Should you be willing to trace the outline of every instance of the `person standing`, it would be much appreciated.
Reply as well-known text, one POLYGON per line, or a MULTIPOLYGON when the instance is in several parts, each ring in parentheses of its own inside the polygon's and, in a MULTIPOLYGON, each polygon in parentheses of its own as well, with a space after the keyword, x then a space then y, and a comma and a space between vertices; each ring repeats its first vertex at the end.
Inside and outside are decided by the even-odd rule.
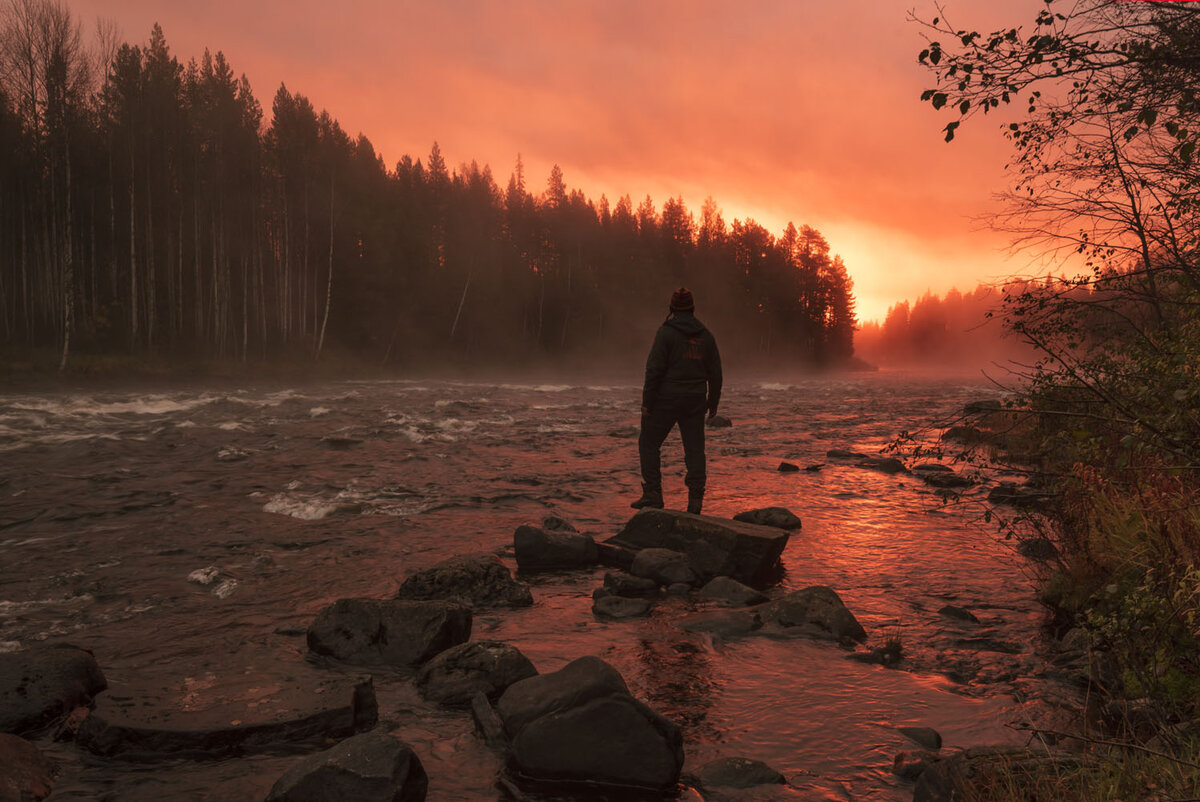
POLYGON ((646 363, 641 409, 641 428, 638 444, 643 494, 630 505, 637 510, 644 507, 662 508, 661 446, 674 425, 678 425, 683 446, 686 471, 685 484, 688 490, 687 512, 697 514, 701 512, 706 483, 706 460, 704 448, 705 411, 710 418, 716 415, 722 387, 721 361, 715 338, 695 316, 693 294, 682 286, 671 295, 668 319, 658 329, 646 363))

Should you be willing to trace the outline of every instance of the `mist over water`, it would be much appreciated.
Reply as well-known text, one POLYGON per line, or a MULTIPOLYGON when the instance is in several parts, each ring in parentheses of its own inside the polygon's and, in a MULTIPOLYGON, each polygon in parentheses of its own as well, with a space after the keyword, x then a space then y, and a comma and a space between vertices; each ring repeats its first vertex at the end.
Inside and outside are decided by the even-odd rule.
MULTIPOLYGON (((636 452, 639 388, 634 382, 521 384, 436 381, 362 381, 298 387, 6 395, 0 407, 0 651, 48 640, 92 648, 115 694, 144 701, 148 710, 219 711, 246 722, 289 709, 296 689, 363 673, 309 662, 303 632, 320 608, 343 596, 390 597, 404 576, 460 552, 498 552, 512 569, 512 531, 555 514, 601 540, 622 528, 639 487, 636 452)), ((721 409, 735 427, 708 431, 709 487, 704 513, 724 518, 757 507, 786 506, 804 520, 782 556, 787 573, 776 593, 822 583, 835 588, 868 631, 871 647, 897 635, 906 649, 905 671, 852 662, 834 644, 758 638, 723 643, 676 628, 677 618, 698 608, 685 599, 668 599, 643 621, 595 621, 590 597, 604 570, 531 577, 533 608, 476 614, 472 638, 513 642, 545 673, 583 655, 599 655, 621 671, 635 694, 683 727, 688 770, 721 755, 764 759, 792 779, 796 799, 908 799, 912 789, 889 773, 895 753, 914 747, 894 727, 919 724, 941 730, 948 747, 1023 741, 1008 724, 1040 715, 1070 692, 1045 679, 1031 566, 975 520, 993 475, 949 506, 916 476, 878 473, 824 456, 833 447, 874 454, 903 430, 914 431, 994 392, 980 380, 881 373, 729 382, 721 409), (971 626, 937 614, 947 604, 969 608, 982 622, 971 626), (779 462, 824 466, 813 472, 780 473, 779 462)), ((114 764, 79 754, 71 746, 42 744, 64 767, 52 799, 261 798, 296 757, 276 756, 200 763, 114 764)), ((474 737, 469 715, 441 710, 420 699, 407 676, 376 674, 382 724, 414 745, 430 776, 430 799, 493 799, 497 759, 474 737)), ((673 432, 663 449, 666 504, 681 509, 685 501, 681 445, 673 432)))

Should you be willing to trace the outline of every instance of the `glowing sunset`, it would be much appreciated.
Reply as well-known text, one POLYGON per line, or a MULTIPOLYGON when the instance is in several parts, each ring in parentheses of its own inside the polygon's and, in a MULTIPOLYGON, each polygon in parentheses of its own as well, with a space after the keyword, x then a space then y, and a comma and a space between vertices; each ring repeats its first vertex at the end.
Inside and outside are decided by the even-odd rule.
MULTIPOLYGON (((680 195, 695 214, 710 195, 728 219, 753 217, 778 236, 789 221, 818 228, 843 258, 854 281, 861 319, 881 319, 889 304, 1028 271, 1028 258, 1008 258, 1008 236, 990 233, 980 218, 996 209, 990 196, 1009 187, 1004 167, 1008 151, 996 119, 946 146, 939 131, 947 121, 917 101, 927 77, 915 57, 923 45, 920 28, 908 20, 911 2, 766 2, 747 7, 729 3, 302 3, 202 4, 82 0, 70 5, 89 26, 97 16, 115 20, 127 41, 145 43, 154 22, 161 24, 172 53, 182 61, 221 49, 238 75, 245 72, 270 121, 270 99, 281 82, 331 113, 351 135, 365 133, 390 167, 404 154, 424 159, 436 140, 451 168, 473 160, 489 165, 501 185, 521 154, 531 191, 540 193, 554 163, 562 166, 567 184, 594 199, 651 196, 657 204, 680 195)), ((1040 4, 1032 1, 985 12, 973 6, 958 10, 957 25, 989 27, 1005 16, 1024 19, 1040 4)))

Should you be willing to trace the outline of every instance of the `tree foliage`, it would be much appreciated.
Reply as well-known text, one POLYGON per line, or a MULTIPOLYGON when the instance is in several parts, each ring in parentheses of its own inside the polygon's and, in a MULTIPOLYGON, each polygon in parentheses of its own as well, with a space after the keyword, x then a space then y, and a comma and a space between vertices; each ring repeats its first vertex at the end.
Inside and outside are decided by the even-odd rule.
POLYGON ((12 346, 88 350, 223 358, 312 358, 331 348, 364 361, 405 367, 447 361, 469 364, 520 364, 534 358, 640 359, 675 287, 688 284, 698 297, 701 317, 717 332, 730 357, 794 364, 835 363, 850 358, 855 321, 852 284, 844 266, 817 231, 805 226, 778 240, 751 219, 727 224, 710 198, 699 219, 676 197, 657 207, 653 199, 593 202, 571 186, 557 164, 539 193, 520 160, 502 189, 488 166, 470 162, 451 168, 436 141, 425 159, 405 155, 389 168, 365 136, 352 137, 305 96, 280 85, 266 116, 248 84, 219 51, 181 64, 156 25, 145 44, 118 43, 107 28, 90 52, 65 6, 54 0, 3 0, 0 115, 0 340, 12 346))

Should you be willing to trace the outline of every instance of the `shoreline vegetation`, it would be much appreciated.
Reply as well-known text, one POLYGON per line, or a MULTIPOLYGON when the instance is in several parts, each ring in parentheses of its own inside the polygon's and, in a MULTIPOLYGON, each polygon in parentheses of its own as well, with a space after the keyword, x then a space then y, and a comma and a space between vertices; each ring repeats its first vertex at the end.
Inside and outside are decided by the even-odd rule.
POLYGON ((920 777, 916 800, 1174 801, 1200 799, 1200 222, 1200 161, 1200 10, 1194 3, 1091 0, 1076 4, 1048 0, 1031 24, 985 33, 957 29, 944 18, 918 19, 928 44, 918 57, 934 78, 921 100, 956 117, 943 129, 949 143, 963 124, 993 111, 1004 115, 1016 176, 1004 225, 1020 243, 1039 247, 1062 264, 1081 264, 1082 273, 1039 281, 1005 297, 1000 315, 1005 326, 1037 352, 1017 370, 1004 409, 986 410, 973 440, 995 450, 981 456, 1030 473, 1030 497, 1049 501, 1020 515, 985 513, 1006 539, 1042 541, 1042 592, 1056 646, 1049 669, 1072 673, 1085 699, 1069 732, 1032 729, 1026 750, 969 750, 920 777))

